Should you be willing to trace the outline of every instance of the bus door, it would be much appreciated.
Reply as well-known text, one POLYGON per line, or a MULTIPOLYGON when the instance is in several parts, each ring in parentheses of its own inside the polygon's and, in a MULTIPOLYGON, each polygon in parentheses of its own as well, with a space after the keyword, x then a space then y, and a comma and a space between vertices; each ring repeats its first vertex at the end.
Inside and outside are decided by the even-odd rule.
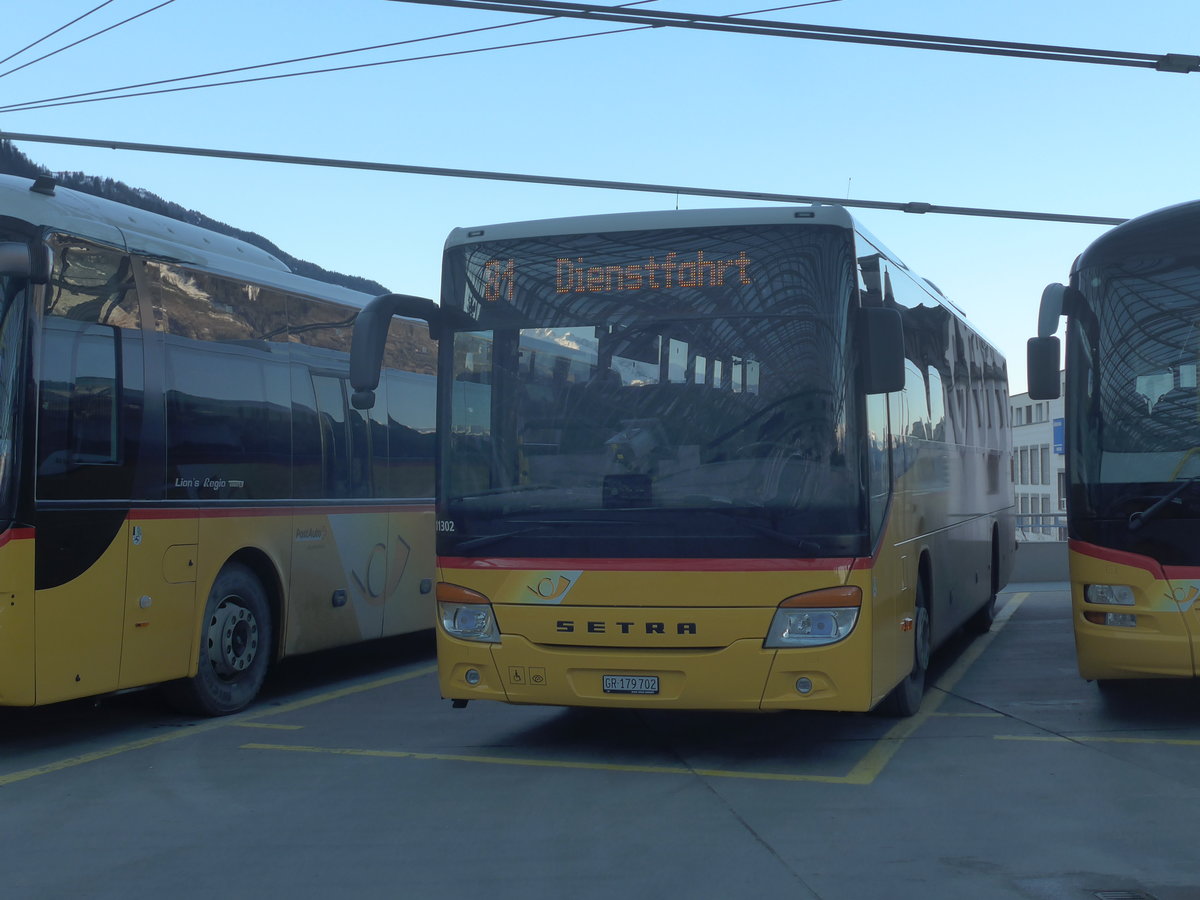
MULTIPOLYGON (((355 511, 325 502, 294 515, 291 574, 291 599, 286 627, 285 652, 296 654, 382 636, 389 561, 389 517, 386 509, 362 505, 355 511)), ((312 406, 319 434, 320 471, 315 489, 319 496, 356 504, 373 495, 372 420, 349 404, 347 380, 341 372, 296 369, 293 374, 293 398, 304 392, 303 404, 312 406)))
POLYGON ((124 626, 119 687, 124 688, 177 679, 191 674, 190 664, 197 651, 195 639, 206 640, 204 623, 196 636, 196 575, 198 563, 198 516, 195 510, 173 510, 168 514, 153 512, 132 512, 126 524, 127 544, 126 586, 124 594, 124 626))
POLYGON ((870 593, 873 653, 877 664, 872 667, 872 692, 876 697, 893 686, 912 668, 911 633, 901 632, 900 623, 905 599, 904 564, 904 545, 896 546, 903 536, 903 511, 893 492, 894 449, 892 443, 889 407, 899 403, 899 394, 875 394, 866 396, 866 430, 868 465, 868 487, 871 541, 874 551, 870 593))

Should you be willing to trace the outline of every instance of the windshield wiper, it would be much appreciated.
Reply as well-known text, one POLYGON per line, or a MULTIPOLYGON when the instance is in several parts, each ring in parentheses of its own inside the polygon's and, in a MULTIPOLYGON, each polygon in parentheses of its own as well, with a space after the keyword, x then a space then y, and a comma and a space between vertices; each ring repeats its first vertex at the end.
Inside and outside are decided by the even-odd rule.
POLYGON ((717 509, 705 509, 704 512, 731 520, 751 530, 772 538, 793 550, 810 553, 819 553, 822 549, 820 544, 814 541, 778 530, 757 520, 748 518, 733 511, 728 511, 717 509))
POLYGON ((636 520, 599 518, 593 519, 577 518, 575 519, 548 519, 536 521, 512 519, 506 520, 511 524, 526 524, 528 527, 469 538, 455 545, 455 552, 472 550, 517 536, 562 526, 621 524, 638 524, 636 520))
POLYGON ((521 535, 544 529, 549 526, 542 524, 538 524, 530 527, 472 538, 455 545, 455 552, 464 552, 521 535))
POLYGON ((1131 513, 1128 522, 1128 529, 1133 532, 1139 529, 1158 514, 1165 506, 1177 498, 1184 490, 1195 482, 1200 476, 1192 476, 1182 482, 1143 511, 1131 513))

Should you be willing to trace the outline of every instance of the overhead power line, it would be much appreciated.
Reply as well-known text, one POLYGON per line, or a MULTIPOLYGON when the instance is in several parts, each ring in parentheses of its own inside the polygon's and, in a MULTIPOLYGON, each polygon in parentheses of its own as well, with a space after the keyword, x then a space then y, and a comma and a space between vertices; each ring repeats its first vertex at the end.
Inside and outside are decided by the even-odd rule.
POLYGON ((136 14, 87 36, 27 62, 10 70, 0 73, 0 78, 4 77, 85 42, 115 29, 175 2, 175 0, 164 0, 155 6, 136 14))
POLYGON ((1070 47, 804 24, 781 21, 737 18, 658 10, 620 10, 615 7, 554 0, 391 0, 397 2, 529 14, 550 14, 561 17, 750 34, 1014 57, 1146 68, 1181 73, 1200 71, 1200 56, 1183 54, 1155 54, 1070 47))
POLYGON ((9 61, 37 45, 75 24, 90 15, 113 2, 113 0, 104 0, 99 5, 88 11, 78 16, 65 24, 57 28, 4 58, 0 60, 0 65, 9 61))
MULTIPOLYGON (((29 101, 0 105, 0 112, 25 111, 218 87, 238 85, 319 74, 328 74, 409 62, 414 62, 583 39, 644 30, 658 26, 639 26, 440 53, 280 74, 174 87, 162 87, 181 82, 383 49, 405 45, 463 36, 551 20, 556 16, 543 15, 519 21, 340 51, 153 81, 106 89, 93 90, 29 101), (157 88, 153 90, 136 90, 141 88, 157 88), (133 91, 133 93, 115 93, 119 91, 133 91)), ((832 3, 842 0, 807 0, 800 3, 730 15, 737 17, 832 3)), ((621 7, 639 5, 657 0, 635 0, 621 7)))
POLYGON ((898 202, 835 198, 793 194, 718 189, 672 185, 512 173, 250 152, 7 132, 0 132, 0 140, 19 141, 202 157, 422 175, 625 191, 790 203, 812 203, 923 214, 940 214, 1081 224, 1116 225, 1127 220, 1120 218, 939 205, 923 202, 898 202))

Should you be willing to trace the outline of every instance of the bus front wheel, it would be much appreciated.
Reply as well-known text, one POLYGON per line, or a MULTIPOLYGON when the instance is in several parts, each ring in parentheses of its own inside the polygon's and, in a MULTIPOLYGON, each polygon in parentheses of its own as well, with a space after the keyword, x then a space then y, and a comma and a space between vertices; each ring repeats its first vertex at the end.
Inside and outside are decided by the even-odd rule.
POLYGON ((895 717, 911 717, 919 710, 925 691, 926 675, 932 650, 932 641, 930 619, 925 587, 923 581, 918 581, 916 593, 913 628, 914 637, 913 662, 910 672, 884 699, 877 709, 883 715, 895 717))
POLYGON ((212 716, 227 715, 243 709, 253 701, 265 678, 272 645, 272 626, 269 601, 259 579, 249 568, 238 563, 229 563, 219 573, 208 596, 200 636, 200 649, 197 675, 168 686, 170 699, 189 712, 212 716))

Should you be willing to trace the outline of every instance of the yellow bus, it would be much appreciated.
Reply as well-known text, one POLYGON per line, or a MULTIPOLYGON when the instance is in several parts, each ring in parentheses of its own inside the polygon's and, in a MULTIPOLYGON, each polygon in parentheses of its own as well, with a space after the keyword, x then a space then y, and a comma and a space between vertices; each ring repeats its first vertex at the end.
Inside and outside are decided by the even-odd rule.
POLYGON ((186 709, 213 715, 233 712, 253 701, 270 663, 284 656, 432 627, 434 615, 433 476, 435 349, 424 323, 399 323, 384 349, 384 402, 367 415, 350 407, 348 377, 352 322, 369 296, 298 276, 280 261, 255 246, 195 226, 57 186, 51 180, 0 176, 0 589, 0 705, 29 706, 162 683, 186 709))
POLYGON ((438 634, 440 692, 460 707, 474 698, 533 704, 727 710, 883 710, 909 716, 920 706, 930 652, 960 627, 988 629, 1015 550, 1005 361, 931 283, 917 276, 837 206, 656 212, 539 221, 455 230, 446 241, 441 304, 436 310, 385 298, 360 316, 352 371, 357 403, 370 405, 371 354, 391 312, 426 315, 439 333, 438 634))
POLYGON ((1056 399, 1065 383, 1065 434, 1069 563, 1075 640, 1079 674, 1105 688, 1122 679, 1197 676, 1200 668, 1200 486, 1200 380, 1200 200, 1153 212, 1119 225, 1096 240, 1075 260, 1068 286, 1050 285, 1043 294, 1038 336, 1029 345, 1029 389, 1033 399, 1056 399), (1067 316, 1065 373, 1060 384, 1058 328, 1063 315, 1067 316))

